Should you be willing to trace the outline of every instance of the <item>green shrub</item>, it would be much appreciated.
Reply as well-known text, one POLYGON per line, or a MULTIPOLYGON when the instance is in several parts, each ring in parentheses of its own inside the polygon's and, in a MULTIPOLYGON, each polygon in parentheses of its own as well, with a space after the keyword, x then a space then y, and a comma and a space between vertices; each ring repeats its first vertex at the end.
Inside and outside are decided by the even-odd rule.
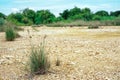
POLYGON ((44 44, 42 42, 41 44, 38 48, 32 47, 31 53, 30 56, 30 63, 29 61, 30 65, 30 69, 31 73, 38 74, 45 74, 48 70, 50 67, 50 62, 48 61, 48 57, 47 56, 44 48, 44 44))
POLYGON ((6 33, 5 31, 6 36, 6 40, 9 41, 14 41, 16 37, 16 34, 13 28, 12 27, 8 27, 7 29, 6 27, 6 33))

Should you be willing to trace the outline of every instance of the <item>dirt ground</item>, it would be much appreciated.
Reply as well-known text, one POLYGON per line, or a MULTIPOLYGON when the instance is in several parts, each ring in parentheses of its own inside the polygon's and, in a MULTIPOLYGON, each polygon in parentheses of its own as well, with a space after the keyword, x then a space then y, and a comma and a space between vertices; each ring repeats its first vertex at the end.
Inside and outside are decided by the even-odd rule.
POLYGON ((41 27, 37 28, 25 27, 23 31, 18 31, 21 36, 21 37, 16 39, 15 41, 9 42, 5 40, 5 33, 1 32, 0 33, 0 80, 120 80, 120 26, 109 26, 107 27, 103 26, 99 28, 101 29, 88 29, 85 27, 71 27, 73 28, 67 27, 55 27, 57 28, 51 27, 41 27), (47 35, 46 42, 45 46, 48 53, 51 64, 51 65, 50 69, 48 73, 44 75, 37 75, 33 77, 30 75, 28 70, 27 69, 27 65, 28 67, 27 60, 28 62, 31 46, 31 44, 35 46, 39 45, 44 35, 47 35), (55 64, 58 57, 60 61, 60 66, 56 66, 55 64), (29 33, 28 35, 28 31, 29 29, 29 33))

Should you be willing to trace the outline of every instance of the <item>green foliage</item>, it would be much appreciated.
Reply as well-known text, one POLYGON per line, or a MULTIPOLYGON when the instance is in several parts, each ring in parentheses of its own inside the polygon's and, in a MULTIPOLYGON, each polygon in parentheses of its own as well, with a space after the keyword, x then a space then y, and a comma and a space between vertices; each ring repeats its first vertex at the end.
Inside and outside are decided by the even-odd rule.
POLYGON ((102 16, 109 16, 108 12, 103 10, 96 12, 95 15, 102 16))
POLYGON ((89 8, 84 8, 80 11, 83 13, 89 13, 90 15, 91 11, 89 8))
POLYGON ((6 40, 9 41, 14 41, 16 36, 16 34, 13 28, 11 27, 7 27, 6 30, 5 35, 6 33, 6 40))
POLYGON ((83 20, 83 16, 80 14, 77 15, 69 17, 71 20, 83 20))
POLYGON ((1 18, 5 19, 6 17, 7 16, 2 13, 0 13, 0 18, 1 18))
POLYGON ((87 21, 92 20, 92 14, 90 9, 89 8, 85 8, 81 10, 80 8, 74 7, 74 8, 69 10, 67 9, 62 12, 64 13, 60 13, 60 15, 63 19, 68 20, 68 19, 75 20, 79 20, 77 19, 81 20, 79 19, 87 21))
POLYGON ((56 22, 65 20, 61 17, 57 17, 56 20, 56 22))
POLYGON ((69 18, 69 14, 70 14, 68 9, 67 9, 62 12, 64 13, 60 13, 60 15, 63 19, 67 20, 69 18))
POLYGON ((35 23, 35 13, 36 15, 35 11, 28 8, 27 8, 23 10, 23 13, 24 17, 28 18, 31 22, 35 23))
POLYGON ((22 20, 22 23, 25 25, 32 25, 33 23, 31 20, 26 17, 25 16, 22 20))
POLYGON ((101 16, 95 15, 93 16, 93 20, 99 20, 97 21, 101 20, 101 16))
POLYGON ((84 21, 88 21, 92 20, 92 14, 88 13, 84 13, 83 15, 82 13, 82 17, 84 21))
POLYGON ((111 16, 116 16, 116 17, 120 16, 120 10, 113 12, 110 13, 111 16))
POLYGON ((21 15, 20 17, 18 12, 18 14, 16 13, 17 14, 12 13, 11 14, 7 16, 7 21, 14 24, 19 25, 21 22, 21 15))
MULTIPOLYGON (((16 13, 12 13, 7 16, 6 16, 2 13, 0 13, 0 18, 5 19, 5 21, 8 21, 16 25, 21 26, 35 25, 39 25, 50 24, 50 26, 52 22, 55 25, 59 26, 59 24, 57 23, 56 25, 56 22, 61 22, 59 23, 64 22, 65 22, 65 26, 66 24, 66 22, 70 20, 72 23, 72 21, 75 22, 76 20, 79 21, 90 21, 91 24, 91 21, 98 21, 103 24, 101 24, 101 25, 105 24, 104 25, 108 24, 106 25, 119 25, 119 21, 117 21, 120 14, 120 10, 112 12, 110 14, 106 11, 102 10, 95 12, 97 13, 92 13, 90 9, 91 8, 83 8, 83 9, 76 7, 75 7, 71 9, 67 9, 60 13, 58 17, 54 17, 56 16, 48 10, 39 10, 35 12, 35 11, 28 8, 25 9, 21 11, 16 13)), ((1 19, 0 21, 0 26, 3 23, 1 19)), ((67 24, 68 26, 68 23, 67 24)), ((63 25, 64 27, 64 24, 63 25)))
POLYGON ((51 23, 55 21, 55 17, 54 14, 53 14, 48 10, 40 10, 42 11, 37 11, 36 14, 35 23, 38 24, 42 24, 51 23))
POLYGON ((81 13, 81 9, 77 7, 73 7, 75 8, 70 9, 69 14, 69 16, 73 16, 78 15, 81 13))
POLYGON ((39 47, 36 47, 38 48, 32 47, 30 57, 30 67, 31 73, 38 74, 45 74, 48 70, 50 67, 50 63, 49 63, 47 55, 44 48, 44 42, 42 43, 41 44, 39 47))
POLYGON ((23 15, 20 13, 15 13, 14 15, 13 13, 14 19, 15 19, 19 22, 22 22, 23 15))

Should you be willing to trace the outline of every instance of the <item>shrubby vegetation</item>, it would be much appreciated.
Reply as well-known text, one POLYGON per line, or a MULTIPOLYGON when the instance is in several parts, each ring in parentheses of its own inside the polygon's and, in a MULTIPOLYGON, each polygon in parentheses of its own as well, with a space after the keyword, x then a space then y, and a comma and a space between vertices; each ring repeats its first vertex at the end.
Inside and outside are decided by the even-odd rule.
POLYGON ((35 24, 42 24, 51 23, 55 21, 55 15, 53 14, 48 10, 40 10, 42 11, 37 11, 36 13, 35 20, 35 24))
POLYGON ((35 48, 36 47, 32 47, 30 56, 29 65, 31 73, 36 74, 46 74, 44 73, 48 72, 48 70, 50 67, 50 63, 48 59, 47 54, 45 51, 44 43, 45 39, 45 36, 43 40, 43 41, 40 46, 35 48))
POLYGON ((7 27, 6 30, 5 35, 6 33, 6 40, 9 41, 14 41, 16 37, 16 34, 13 28, 11 27, 7 27))
POLYGON ((14 41, 16 39, 14 38, 19 38, 20 36, 17 31, 19 30, 23 30, 22 29, 13 24, 9 22, 7 22, 3 25, 2 29, 3 27, 3 31, 5 31, 6 40, 9 41, 14 41))
MULTIPOLYGON (((45 24, 49 25, 53 24, 57 25, 55 24, 61 25, 61 23, 68 24, 68 22, 75 22, 75 24, 77 20, 77 22, 82 21, 87 23, 89 22, 100 21, 98 22, 102 25, 120 25, 120 12, 119 10, 117 11, 112 12, 108 13, 107 11, 103 10, 98 11, 94 13, 88 8, 83 8, 83 9, 76 7, 73 8, 68 10, 68 9, 65 10, 57 17, 52 13, 48 10, 41 10, 35 11, 28 8, 27 8, 16 13, 12 13, 7 16, 2 13, 0 13, 0 22, 0 26, 3 22, 3 20, 1 20, 2 19, 6 20, 12 23, 20 26, 23 25, 38 25, 45 24)), ((84 24, 80 24, 79 22, 79 25, 76 26, 84 25, 84 24)), ((85 25, 89 25, 90 24, 85 24, 85 25)))

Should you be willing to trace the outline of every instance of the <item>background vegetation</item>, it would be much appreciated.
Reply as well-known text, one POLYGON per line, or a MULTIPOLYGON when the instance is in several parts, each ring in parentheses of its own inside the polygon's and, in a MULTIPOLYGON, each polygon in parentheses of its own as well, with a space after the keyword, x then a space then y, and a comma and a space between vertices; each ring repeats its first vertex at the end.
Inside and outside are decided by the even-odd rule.
POLYGON ((41 10, 35 11, 28 8, 27 8, 16 13, 12 13, 6 16, 5 14, 1 13, 0 14, 0 26, 4 26, 3 25, 5 22, 6 21, 10 22, 19 26, 34 25, 38 25, 45 24, 49 26, 68 26, 66 25, 72 26, 76 26, 89 25, 93 24, 98 25, 120 25, 120 10, 108 13, 107 11, 103 10, 98 11, 94 13, 88 8, 83 8, 83 9, 76 7, 73 8, 68 10, 68 9, 65 10, 57 17, 52 13, 48 10, 41 10))

